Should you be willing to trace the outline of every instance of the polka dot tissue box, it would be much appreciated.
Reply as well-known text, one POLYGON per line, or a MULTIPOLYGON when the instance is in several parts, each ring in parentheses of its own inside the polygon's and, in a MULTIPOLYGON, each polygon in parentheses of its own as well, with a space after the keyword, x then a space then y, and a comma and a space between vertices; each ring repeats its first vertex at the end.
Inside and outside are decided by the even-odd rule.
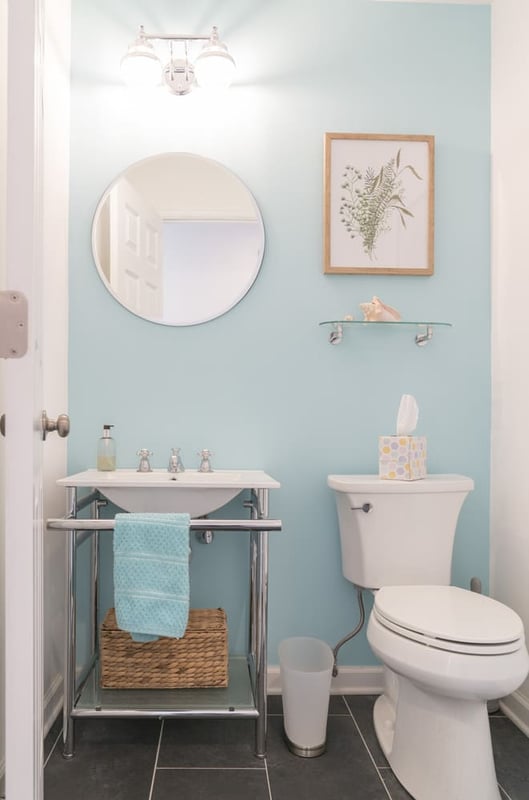
POLYGON ((426 436, 400 435, 389 435, 387 436, 379 436, 379 475, 380 479, 411 481, 425 478, 427 474, 427 468, 426 463, 427 455, 426 436))

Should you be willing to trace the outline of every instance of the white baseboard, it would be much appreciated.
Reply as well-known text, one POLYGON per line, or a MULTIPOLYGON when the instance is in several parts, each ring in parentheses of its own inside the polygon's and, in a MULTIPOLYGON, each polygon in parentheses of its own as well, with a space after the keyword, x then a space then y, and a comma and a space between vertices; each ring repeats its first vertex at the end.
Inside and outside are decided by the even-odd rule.
MULTIPOLYGON (((331 694, 380 694, 383 690, 383 667, 361 667, 339 667, 338 675, 331 680, 331 694)), ((268 694, 275 695, 281 694, 281 687, 279 666, 269 666, 267 672, 267 688, 268 694)))
POLYGON ((529 737, 529 698, 517 691, 500 700, 500 707, 503 712, 525 735, 529 737))
POLYGON ((44 694, 43 703, 43 735, 46 736, 60 711, 63 703, 63 675, 57 674, 44 694))

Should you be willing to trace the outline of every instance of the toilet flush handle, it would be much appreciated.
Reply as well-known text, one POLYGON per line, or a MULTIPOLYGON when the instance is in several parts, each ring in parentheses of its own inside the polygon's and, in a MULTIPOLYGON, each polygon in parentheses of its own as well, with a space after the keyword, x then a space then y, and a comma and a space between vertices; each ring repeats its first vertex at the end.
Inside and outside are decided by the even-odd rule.
POLYGON ((370 503, 365 503, 361 506, 357 507, 352 506, 350 510, 357 511, 355 510, 362 511, 365 513, 370 513, 373 509, 373 505, 370 503))

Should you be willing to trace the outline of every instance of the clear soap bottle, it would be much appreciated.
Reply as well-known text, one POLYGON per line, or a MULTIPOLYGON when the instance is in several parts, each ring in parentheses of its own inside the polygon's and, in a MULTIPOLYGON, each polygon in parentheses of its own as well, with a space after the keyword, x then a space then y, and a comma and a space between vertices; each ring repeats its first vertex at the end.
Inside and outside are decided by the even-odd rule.
POLYGON ((103 434, 98 443, 97 454, 97 471, 114 471, 116 468, 116 446, 115 441, 111 436, 111 428, 115 426, 105 424, 103 427, 103 434))

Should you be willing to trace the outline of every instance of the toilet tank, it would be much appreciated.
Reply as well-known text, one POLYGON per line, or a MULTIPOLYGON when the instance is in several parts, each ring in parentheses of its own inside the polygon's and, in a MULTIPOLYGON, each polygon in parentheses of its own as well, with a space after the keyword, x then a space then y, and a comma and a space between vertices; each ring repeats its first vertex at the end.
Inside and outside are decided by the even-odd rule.
POLYGON ((389 585, 412 584, 429 584, 448 585, 451 581, 451 567, 454 538, 459 514, 465 498, 474 487, 473 479, 461 475, 439 474, 415 481, 384 480, 374 475, 328 475, 328 486, 334 490, 339 522, 343 575, 357 586, 374 589, 389 585))

